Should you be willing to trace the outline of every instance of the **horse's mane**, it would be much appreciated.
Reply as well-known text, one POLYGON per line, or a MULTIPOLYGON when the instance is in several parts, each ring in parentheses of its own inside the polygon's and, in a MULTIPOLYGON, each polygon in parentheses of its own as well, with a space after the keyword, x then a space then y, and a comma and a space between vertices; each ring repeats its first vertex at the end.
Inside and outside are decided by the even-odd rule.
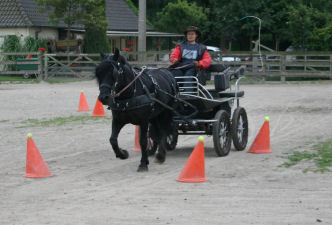
POLYGON ((128 62, 125 56, 119 54, 119 52, 112 54, 105 54, 102 52, 100 52, 102 60, 100 64, 96 67, 95 72, 95 74, 97 78, 98 83, 100 84, 100 83, 108 73, 110 70, 110 68, 113 68, 115 64, 120 63, 124 69, 131 72, 132 71, 132 67, 128 62))
POLYGON ((107 73, 108 72, 110 67, 112 66, 113 67, 112 63, 109 61, 105 61, 103 60, 95 69, 95 74, 97 78, 98 83, 100 83, 103 79, 103 78, 107 73))

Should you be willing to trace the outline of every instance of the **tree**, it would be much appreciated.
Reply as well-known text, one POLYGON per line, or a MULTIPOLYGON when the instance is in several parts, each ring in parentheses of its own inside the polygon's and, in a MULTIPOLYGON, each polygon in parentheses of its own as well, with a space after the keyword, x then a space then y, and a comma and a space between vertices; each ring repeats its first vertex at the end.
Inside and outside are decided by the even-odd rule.
POLYGON ((330 21, 325 27, 318 29, 317 28, 314 32, 313 42, 314 44, 313 46, 315 50, 325 50, 332 51, 332 22, 330 21))
POLYGON ((284 0, 275 1, 273 0, 264 0, 261 11, 260 16, 263 20, 262 27, 262 33, 269 33, 272 35, 272 39, 274 46, 273 48, 278 52, 280 48, 280 42, 289 42, 289 27, 287 24, 289 13, 290 7, 296 8, 300 4, 299 0, 292 1, 284 0))
POLYGON ((212 22, 210 26, 210 30, 209 34, 216 32, 219 32, 219 37, 221 42, 225 42, 225 40, 231 43, 233 40, 237 40, 240 46, 239 48, 246 49, 250 46, 249 48, 251 48, 253 38, 258 38, 258 28, 259 22, 255 19, 249 18, 244 20, 240 20, 246 16, 259 16, 259 11, 262 4, 262 0, 252 0, 230 1, 223 0, 221 4, 218 0, 210 1, 212 3, 214 14, 212 17, 212 22), (219 29, 214 29, 217 27, 219 29))
POLYGON ((207 18, 206 13, 209 11, 200 7, 195 3, 189 3, 185 0, 179 0, 175 3, 170 2, 161 12, 157 13, 158 20, 155 24, 156 28, 162 31, 178 33, 182 33, 188 26, 192 25, 200 27, 207 22, 207 18))
POLYGON ((317 36, 314 35, 320 32, 317 31, 324 28, 327 22, 327 18, 325 13, 320 11, 316 8, 308 7, 304 4, 300 4, 297 8, 291 7, 290 10, 289 20, 288 23, 290 28, 290 32, 292 44, 296 48, 301 49, 312 50, 316 50, 316 44, 317 36))
POLYGON ((107 32, 108 20, 106 19, 105 8, 105 0, 86 0, 83 5, 85 10, 84 23, 86 32, 84 38, 84 52, 89 53, 96 53, 101 51, 106 52, 110 52, 110 47, 108 39, 106 33, 107 32))
POLYGON ((43 6, 45 7, 40 9, 43 12, 47 11, 49 16, 50 22, 53 23, 58 23, 61 19, 66 25, 67 23, 67 35, 66 39, 68 40, 70 39, 71 27, 76 23, 81 22, 82 18, 84 14, 82 12, 83 8, 82 7, 82 2, 84 2, 84 0, 34 0, 36 1, 38 5, 43 6))

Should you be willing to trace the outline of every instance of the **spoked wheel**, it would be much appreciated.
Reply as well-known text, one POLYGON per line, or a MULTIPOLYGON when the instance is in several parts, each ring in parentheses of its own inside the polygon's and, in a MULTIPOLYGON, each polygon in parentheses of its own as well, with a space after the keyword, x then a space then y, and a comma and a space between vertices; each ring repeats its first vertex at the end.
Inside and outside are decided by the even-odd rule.
POLYGON ((230 153, 229 152, 231 147, 231 130, 230 117, 228 113, 224 110, 219 110, 215 116, 216 122, 214 122, 213 127, 213 135, 214 147, 217 155, 220 156, 225 156, 230 153))
POLYGON ((234 111, 232 119, 232 135, 233 143, 235 147, 238 151, 244 150, 247 144, 248 138, 248 123, 247 114, 244 108, 240 107, 239 107, 234 110, 234 111))

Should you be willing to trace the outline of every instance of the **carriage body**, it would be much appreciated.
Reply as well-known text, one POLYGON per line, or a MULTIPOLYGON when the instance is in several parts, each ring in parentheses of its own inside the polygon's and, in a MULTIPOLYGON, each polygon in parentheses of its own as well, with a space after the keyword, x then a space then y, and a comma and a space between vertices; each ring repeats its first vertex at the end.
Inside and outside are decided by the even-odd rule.
POLYGON ((173 116, 172 128, 173 132, 169 135, 165 141, 166 148, 169 150, 175 149, 179 135, 209 135, 213 136, 214 146, 217 156, 224 156, 228 154, 230 150, 232 141, 236 150, 244 150, 247 144, 248 136, 248 123, 246 111, 243 107, 240 107, 240 98, 244 98, 244 91, 239 90, 239 82, 244 77, 239 74, 244 71, 238 70, 231 73, 229 67, 221 73, 215 75, 215 87, 212 89, 207 89, 199 83, 197 77, 176 77, 177 82, 180 90, 179 94, 179 98, 183 101, 179 110, 180 115, 189 115, 189 118, 176 115, 173 116), (236 80, 233 88, 231 84, 231 80, 236 80))

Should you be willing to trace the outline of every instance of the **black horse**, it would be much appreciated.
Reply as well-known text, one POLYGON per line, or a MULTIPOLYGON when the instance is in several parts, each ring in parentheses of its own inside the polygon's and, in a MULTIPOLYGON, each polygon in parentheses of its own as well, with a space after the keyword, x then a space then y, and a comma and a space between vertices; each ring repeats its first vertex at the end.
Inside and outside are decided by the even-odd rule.
POLYGON ((163 143, 166 138, 172 131, 170 125, 172 121, 172 107, 176 104, 173 96, 177 96, 177 87, 175 79, 167 69, 146 69, 143 71, 139 69, 134 69, 120 53, 117 48, 112 56, 101 53, 102 61, 96 68, 95 74, 99 84, 100 93, 98 98, 104 105, 108 105, 112 112, 113 117, 112 126, 112 133, 110 138, 110 142, 117 158, 124 159, 128 158, 128 151, 119 148, 117 139, 120 131, 124 125, 129 123, 140 126, 139 139, 142 155, 138 171, 147 171, 149 162, 148 158, 147 141, 148 128, 154 143, 159 146, 156 158, 161 163, 165 161, 166 154, 166 150, 163 143))

